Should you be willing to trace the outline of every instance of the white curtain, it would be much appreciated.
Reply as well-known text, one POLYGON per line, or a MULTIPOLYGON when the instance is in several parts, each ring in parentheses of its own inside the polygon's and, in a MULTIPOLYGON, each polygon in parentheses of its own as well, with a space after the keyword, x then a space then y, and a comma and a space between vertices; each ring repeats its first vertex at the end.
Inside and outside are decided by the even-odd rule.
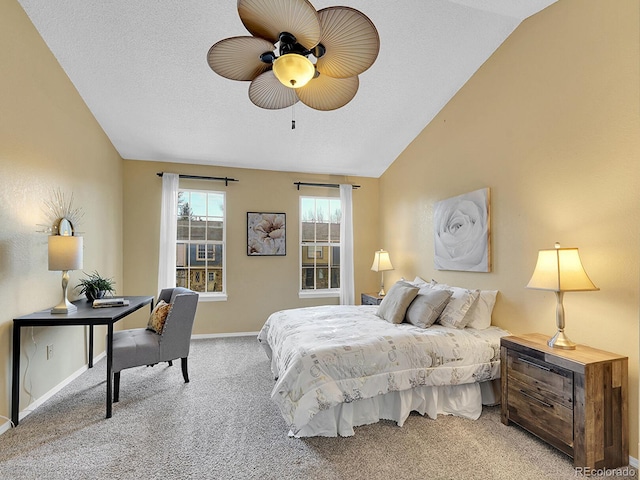
POLYGON ((179 180, 179 175, 171 173, 164 173, 162 177, 162 194, 159 251, 158 278, 158 293, 164 288, 176 287, 176 248, 177 226, 177 211, 179 180))
POLYGON ((351 184, 340 184, 340 194, 342 213, 340 228, 340 305, 355 305, 354 269, 353 227, 352 200, 352 195, 353 189, 351 184))

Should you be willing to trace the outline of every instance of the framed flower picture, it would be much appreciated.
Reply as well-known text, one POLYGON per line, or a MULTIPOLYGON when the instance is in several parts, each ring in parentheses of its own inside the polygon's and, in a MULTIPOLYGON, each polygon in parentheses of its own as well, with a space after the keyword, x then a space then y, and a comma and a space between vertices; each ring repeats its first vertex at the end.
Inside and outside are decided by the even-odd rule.
POLYGON ((286 213, 247 212, 247 255, 252 256, 286 256, 286 213))
POLYGON ((448 270, 486 272, 491 272, 490 241, 490 188, 486 188, 436 202, 434 206, 433 220, 434 226, 434 267, 438 270, 448 270))

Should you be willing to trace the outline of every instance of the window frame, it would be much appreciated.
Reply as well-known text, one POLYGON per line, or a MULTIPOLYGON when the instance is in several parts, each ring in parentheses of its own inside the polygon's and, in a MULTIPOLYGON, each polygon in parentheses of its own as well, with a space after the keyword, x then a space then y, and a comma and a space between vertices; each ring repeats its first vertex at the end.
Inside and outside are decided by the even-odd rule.
MULTIPOLYGON (((227 196, 225 191, 191 188, 186 188, 178 187, 178 199, 181 193, 186 193, 190 194, 195 193, 209 195, 221 195, 223 204, 221 222, 222 220, 222 240, 192 239, 187 240, 179 239, 177 234, 175 239, 176 257, 176 264, 174 268, 176 272, 176 287, 179 268, 187 273, 187 282, 190 277, 190 273, 188 273, 192 268, 186 260, 185 266, 181 268, 179 264, 179 257, 178 252, 180 245, 184 245, 184 256, 187 261, 189 257, 189 248, 192 244, 195 249, 195 256, 197 261, 215 261, 217 257, 216 252, 215 245, 221 245, 222 253, 220 257, 222 276, 222 286, 220 292, 204 292, 198 291, 199 297, 199 301, 226 301, 228 297, 226 288, 227 272, 226 249, 227 219, 227 196), (205 244, 205 258, 200 258, 200 246, 205 244), (211 256, 208 252, 207 245, 212 245, 211 256)), ((201 273, 207 284, 214 269, 205 268, 201 273)), ((179 210, 176 221, 181 217, 179 210)), ((208 219, 208 210, 205 215, 208 219)), ((191 234, 191 226, 189 228, 191 234)))
MULTIPOLYGON (((337 248, 339 253, 341 246, 341 241, 335 242, 331 242, 331 233, 327 232, 327 241, 317 241, 317 237, 313 242, 304 241, 303 230, 304 217, 303 206, 304 199, 312 199, 316 202, 319 200, 333 202, 337 201, 340 205, 340 217, 338 225, 340 225, 342 218, 342 206, 340 197, 332 196, 301 195, 299 198, 299 232, 298 253, 299 259, 298 280, 298 294, 299 298, 339 298, 340 294, 340 288, 303 288, 304 268, 304 261, 310 258, 303 258, 304 247, 307 247, 307 257, 309 248, 321 249, 328 252, 327 261, 328 278, 331 279, 332 275, 332 268, 334 253, 333 249, 337 248)), ((313 255, 314 264, 313 268, 314 276, 314 284, 317 273, 317 258, 323 258, 323 256, 313 255)), ((329 225, 331 225, 331 218, 329 212, 329 225)), ((317 203, 315 205, 317 210, 317 203)))

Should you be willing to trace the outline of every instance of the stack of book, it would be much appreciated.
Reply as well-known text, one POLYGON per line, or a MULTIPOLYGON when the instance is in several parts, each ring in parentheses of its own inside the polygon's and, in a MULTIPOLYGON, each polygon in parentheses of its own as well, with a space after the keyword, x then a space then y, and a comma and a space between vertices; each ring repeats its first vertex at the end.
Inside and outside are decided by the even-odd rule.
POLYGON ((104 298, 102 299, 97 299, 93 301, 93 308, 117 307, 125 306, 129 306, 129 300, 122 298, 104 298))

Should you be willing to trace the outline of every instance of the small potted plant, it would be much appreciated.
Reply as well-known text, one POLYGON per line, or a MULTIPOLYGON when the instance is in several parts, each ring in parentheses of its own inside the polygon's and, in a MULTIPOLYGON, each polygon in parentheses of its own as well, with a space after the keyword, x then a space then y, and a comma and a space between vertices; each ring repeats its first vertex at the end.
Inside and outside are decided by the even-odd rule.
POLYGON ((115 281, 110 278, 104 278, 95 270, 92 274, 87 274, 83 272, 86 276, 86 278, 81 279, 79 284, 74 288, 79 289, 79 294, 85 294, 88 301, 94 301, 92 300, 103 298, 106 293, 115 293, 115 287, 114 289, 115 281))

